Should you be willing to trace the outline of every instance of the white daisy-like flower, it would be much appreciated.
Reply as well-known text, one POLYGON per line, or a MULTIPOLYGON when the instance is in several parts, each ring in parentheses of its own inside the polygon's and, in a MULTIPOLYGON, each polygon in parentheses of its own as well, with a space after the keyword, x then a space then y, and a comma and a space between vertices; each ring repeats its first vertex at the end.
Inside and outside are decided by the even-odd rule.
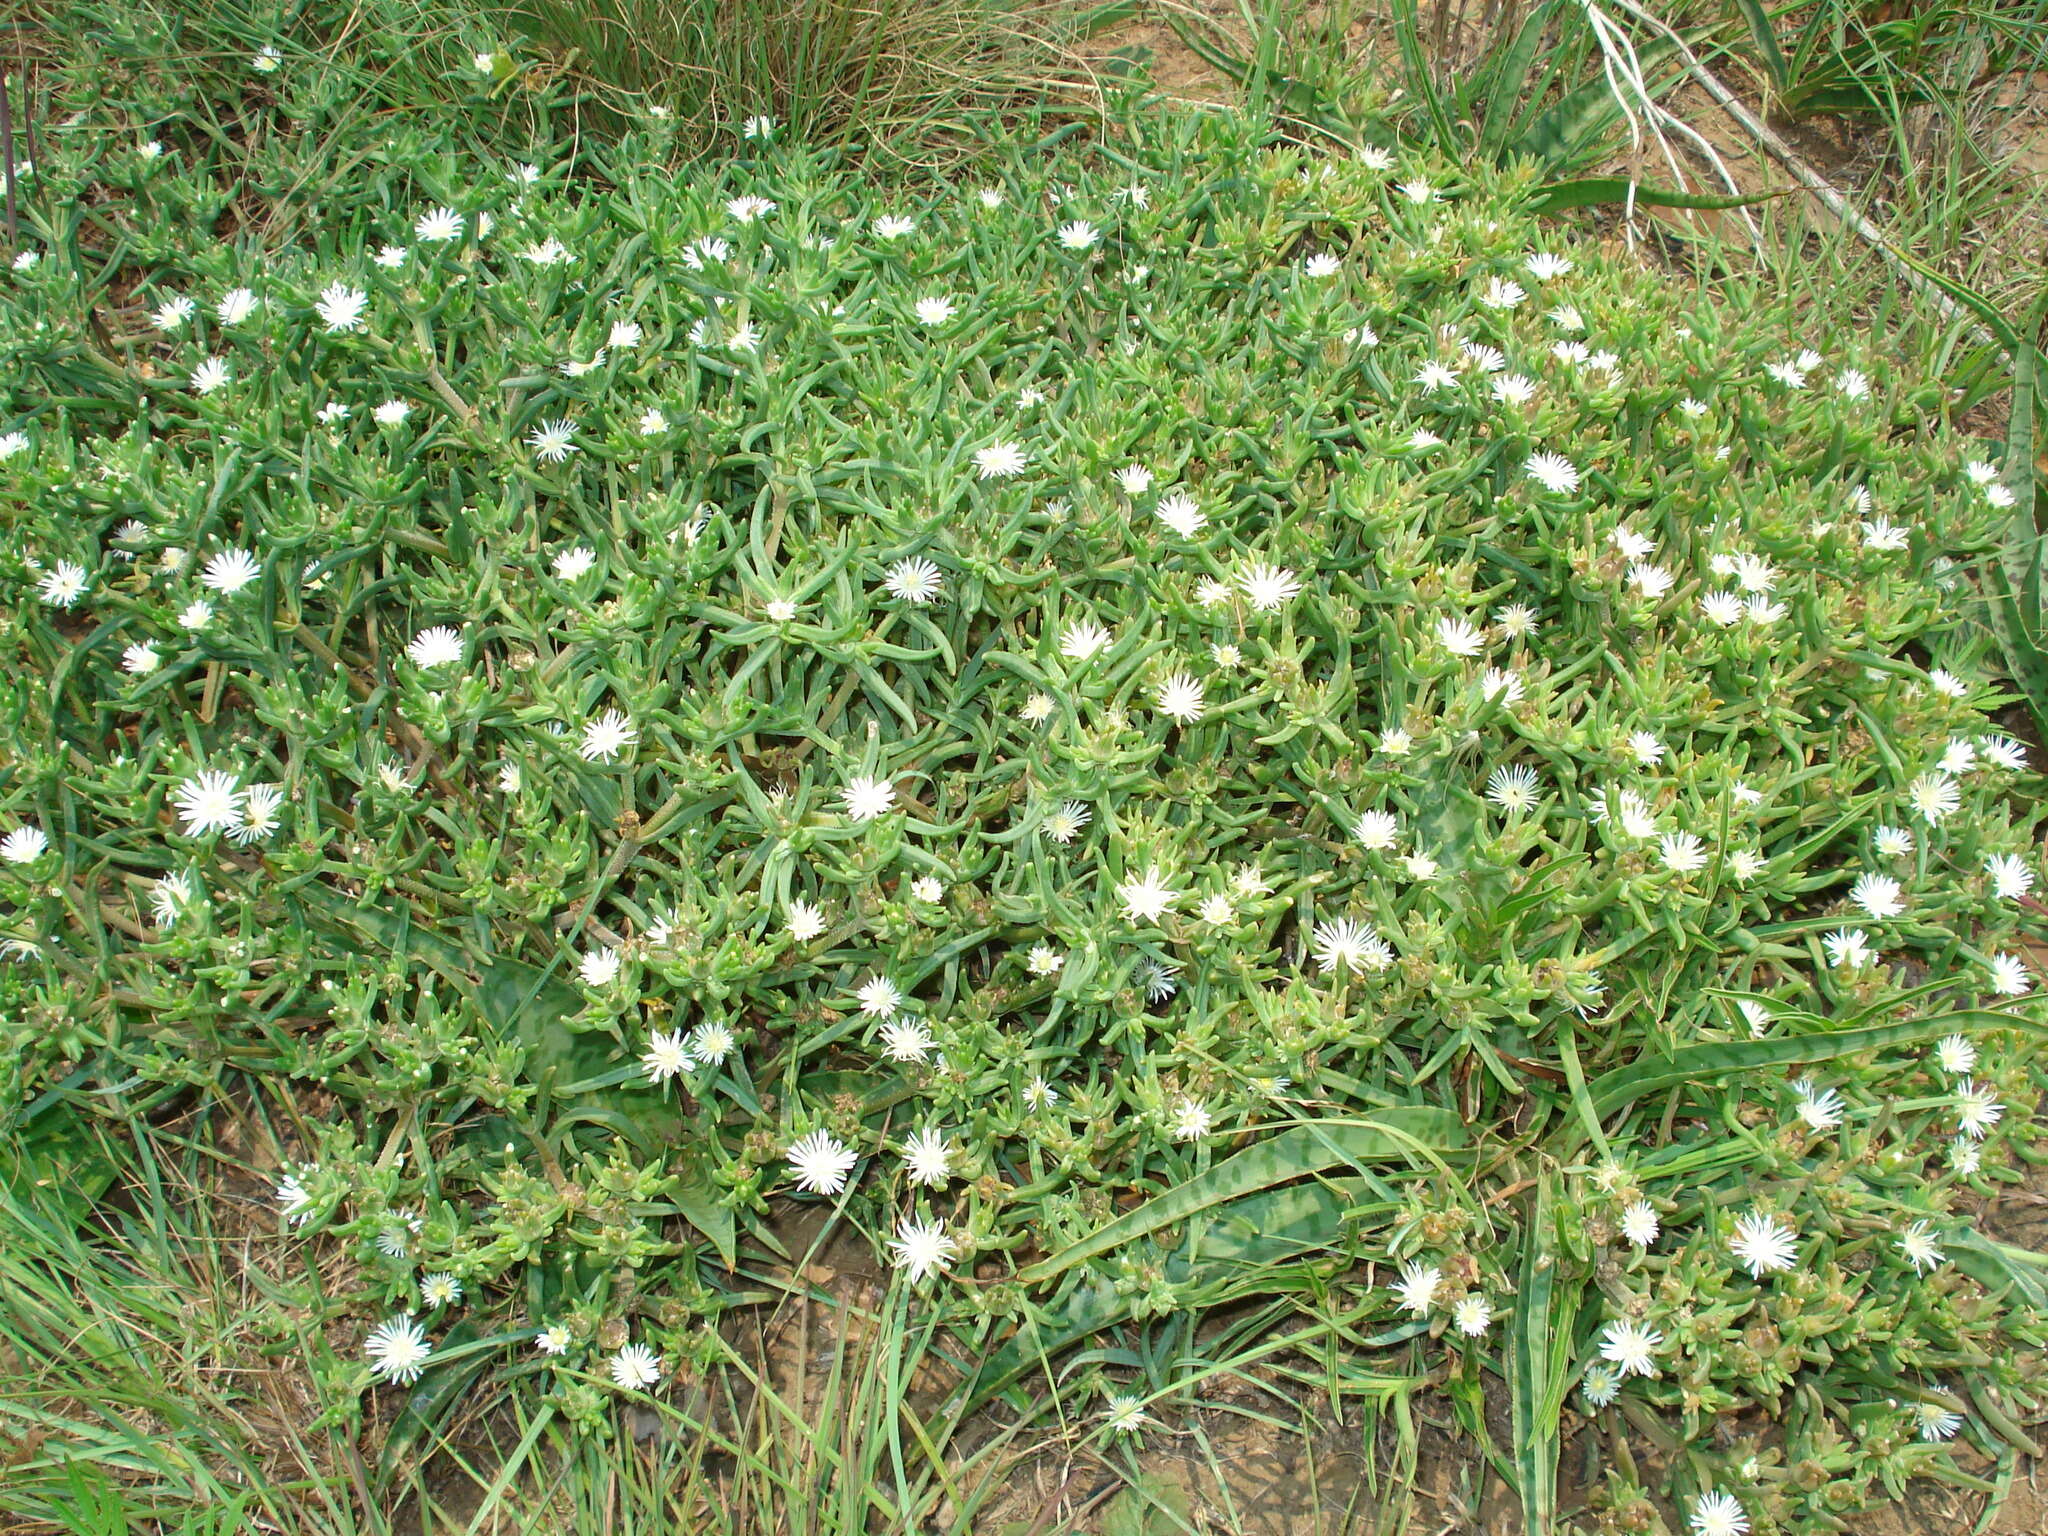
POLYGON ((1459 375, 1455 370, 1439 362, 1431 361, 1423 364, 1412 381, 1426 393, 1432 393, 1440 389, 1458 387, 1459 375))
MULTIPOLYGON (((1161 497, 1154 507, 1154 515, 1180 537, 1194 539, 1207 523, 1207 518, 1193 497, 1184 491, 1176 489, 1161 497)), ((1240 576, 1241 583, 1246 579, 1240 576)))
POLYGON ((882 215, 872 220, 871 229, 877 237, 886 240, 895 240, 905 237, 915 229, 916 221, 910 217, 899 215, 882 215))
POLYGON ((539 423, 525 439, 539 462, 559 465, 580 448, 574 442, 575 424, 565 419, 554 419, 539 423))
POLYGON ((843 809, 849 819, 857 822, 876 818, 890 812, 895 804, 896 794, 893 784, 887 779, 865 776, 855 776, 840 792, 843 809))
POLYGON ((226 359, 216 356, 212 356, 203 360, 190 376, 190 385, 194 392, 203 395, 210 394, 224 387, 231 382, 231 372, 226 359))
POLYGON ((651 1083, 659 1086, 680 1075, 694 1070, 698 1064, 682 1031, 656 1031, 649 1037, 649 1048, 640 1058, 644 1072, 651 1083))
POLYGON ((1041 831, 1054 841, 1063 845, 1071 842, 1092 820, 1092 809, 1082 802, 1069 799, 1048 812, 1041 823, 1041 831))
POLYGON ((24 865, 32 863, 41 857, 49 848, 48 836, 38 827, 32 824, 24 824, 11 829, 0 841, 0 858, 11 864, 24 865))
POLYGON ((2022 744, 2008 737, 1999 736, 1986 738, 1981 744, 1984 756, 2001 769, 2013 772, 2023 772, 2028 765, 2025 749, 2022 744))
POLYGON ((644 411, 637 421, 637 428, 642 436, 657 436, 667 430, 668 422, 663 412, 658 408, 650 407, 644 411))
POLYGON ((1492 1305, 1488 1298, 1479 1292, 1469 1292, 1455 1303, 1451 1312, 1452 1324, 1467 1337, 1481 1337, 1491 1324, 1494 1314, 1492 1305))
POLYGON ((1071 660, 1086 661, 1114 643, 1110 630, 1091 620, 1080 620, 1068 626, 1061 640, 1060 649, 1062 655, 1071 660))
POLYGON ((1976 748, 1973 742, 1952 738, 1946 745, 1937 765, 1942 772, 1953 775, 1962 775, 1974 771, 1976 764, 1976 748))
POLYGON ((579 754, 585 761, 611 761, 637 743, 639 732, 625 713, 613 707, 584 725, 579 754))
POLYGON ((403 424, 411 412, 411 407, 408 402, 398 399, 389 399, 376 406, 372 413, 373 419, 377 424, 385 426, 397 426, 403 424))
POLYGON ((433 1352, 421 1326, 411 1318, 393 1317, 372 1330, 365 1342, 365 1354, 374 1374, 385 1382, 406 1385, 417 1381, 433 1352))
POLYGON ((621 1391, 647 1390, 657 1384, 666 1372, 660 1355, 644 1344, 629 1343, 621 1346, 608 1360, 608 1373, 613 1384, 621 1391))
POLYGON ((798 1188, 807 1192, 828 1195, 838 1194, 847 1185, 847 1177, 859 1159, 858 1153, 840 1142, 828 1132, 819 1128, 788 1147, 787 1161, 798 1188))
POLYGON ((891 566, 884 584, 887 591, 896 598, 920 606, 933 601, 943 594, 943 578, 939 567, 929 559, 920 556, 903 559, 891 566))
POLYGON ((1503 606, 1493 614, 1493 623, 1501 639, 1508 640, 1522 639, 1533 635, 1537 630, 1539 621, 1535 610, 1528 605, 1518 603, 1503 606))
POLYGON ((2032 990, 2031 976, 2023 959, 2011 953, 2002 953, 1993 957, 1989 966, 1992 989, 2001 996, 2024 996, 2032 990))
POLYGON ((1943 773, 1934 772, 1920 775, 1908 785, 1908 799, 1916 814, 1931 825, 1937 825, 1960 806, 1960 792, 1955 780, 1943 773))
POLYGON ((2024 859, 2014 855, 1993 855, 1986 861, 1986 872, 1991 878, 1994 897, 2003 900, 2015 900, 2029 892, 2035 882, 2034 872, 2024 859))
POLYGON ((1873 846, 1881 857, 1898 858, 1910 855, 1914 847, 1913 837, 1908 829, 1892 826, 1880 826, 1873 834, 1873 846))
POLYGON ((578 973, 585 986, 595 988, 608 986, 618 979, 621 969, 621 958, 617 948, 608 946, 583 954, 578 961, 578 973))
POLYGON ((1504 405, 1515 406, 1526 404, 1534 398, 1537 392, 1535 382, 1525 376, 1517 374, 1505 374, 1493 379, 1490 390, 1496 400, 1504 405))
POLYGON ((1594 1408, 1603 1408, 1612 1404, 1619 1396, 1621 1375, 1611 1364, 1595 1363, 1588 1366, 1581 1383, 1581 1391, 1587 1403, 1594 1408))
POLYGON ((921 1221, 906 1215, 900 1220, 896 1235, 889 1243, 892 1266, 906 1271, 912 1283, 917 1283, 948 1266, 958 1255, 958 1245, 947 1233, 943 1224, 935 1220, 921 1221))
POLYGON ((1533 808, 1541 800, 1540 783, 1536 770, 1525 765, 1503 765, 1496 768, 1487 781, 1486 798, 1503 810, 1512 814, 1525 812, 1533 808))
POLYGON ((553 1324, 539 1331, 534 1338, 535 1348, 544 1355, 558 1357, 566 1355, 574 1341, 568 1326, 561 1324, 553 1324))
POLYGON ((1930 1223, 1925 1220, 1916 1220, 1900 1234, 1895 1246, 1917 1274, 1927 1273, 1945 1261, 1945 1254, 1930 1223))
POLYGON ((1112 1434, 1136 1435, 1150 1420, 1144 1409, 1142 1400, 1134 1395, 1118 1394, 1109 1397, 1104 1412, 1107 1427, 1112 1434))
POLYGON ((1162 713, 1184 725, 1199 719, 1204 711, 1203 687, 1200 682, 1185 672, 1176 672, 1157 684, 1155 690, 1156 707, 1162 713))
POLYGON ((742 225, 751 224, 774 213, 778 206, 774 201, 754 195, 746 195, 727 200, 726 209, 727 215, 742 225))
POLYGON ((1226 582, 1213 578, 1205 578, 1194 587, 1194 599, 1204 607, 1220 606, 1229 602, 1232 594, 1230 586, 1226 582))
POLYGON ((909 1137, 902 1147, 905 1174, 912 1183, 929 1186, 944 1185, 952 1176, 953 1150, 944 1134, 928 1127, 909 1137))
POLYGON ((1524 267, 1531 277, 1539 281, 1547 281, 1567 275, 1573 270, 1574 264, 1570 258, 1555 254, 1538 252, 1530 255, 1524 260, 1524 267))
POLYGON ((723 1061, 736 1047, 736 1041, 731 1028, 721 1022, 707 1021, 691 1032, 688 1044, 689 1051, 702 1064, 715 1065, 723 1061))
POLYGON ((406 649, 413 663, 425 670, 458 663, 463 659, 464 643, 460 629, 449 626, 434 626, 417 633, 406 649))
POLYGON ((1656 540, 1625 525, 1619 525, 1610 532, 1609 541, 1621 556, 1632 563, 1641 562, 1656 549, 1656 540))
POLYGON ((1861 929, 1835 930, 1823 936, 1822 943, 1830 965, 1837 968, 1856 969, 1870 963, 1875 955, 1869 946, 1867 934, 1861 929))
POLYGON ((1420 1317, 1428 1314, 1436 1298, 1442 1279, 1440 1268, 1411 1261, 1403 1265, 1399 1280, 1390 1285, 1403 1309, 1420 1317))
POLYGON ((1391 949, 1371 925, 1346 918, 1340 918, 1315 925, 1312 931, 1313 953, 1320 969, 1325 975, 1341 968, 1348 973, 1383 970, 1393 962, 1391 949))
POLYGON ((597 556, 593 550, 585 546, 577 546, 562 551, 553 559, 552 568, 557 578, 565 582, 575 582, 595 568, 597 556))
POLYGON ((918 300, 914 307, 914 314, 920 323, 929 327, 941 326, 950 321, 955 313, 955 305, 951 299, 940 296, 930 296, 918 300))
POLYGON ((886 1056, 893 1061, 923 1063, 935 1048, 935 1039, 922 1021, 910 1016, 904 1016, 882 1025, 880 1036, 886 1056))
POLYGON ((1117 894, 1122 906, 1122 915, 1128 923, 1156 923, 1162 915, 1178 901, 1183 893, 1168 885, 1164 872, 1155 865, 1147 869, 1143 875, 1123 881, 1117 888, 1117 894))
POLYGON ((1905 909, 1900 883, 1891 877, 1875 872, 1865 872, 1856 881, 1850 890, 1850 900, 1861 908, 1875 921, 1900 915, 1905 909))
POLYGON ((1978 1057, 1977 1047, 1962 1034, 1952 1034, 1941 1039, 1937 1044, 1935 1050, 1936 1061, 1943 1070, 1953 1075, 1966 1076, 1974 1070, 1978 1057))
POLYGON ((1478 302, 1485 308, 1502 310, 1514 308, 1527 299, 1527 293, 1520 285, 1509 279, 1494 277, 1477 297, 1478 302))
POLYGON ((1625 1239, 1636 1247, 1646 1248, 1655 1241, 1660 1231, 1660 1220, 1653 1206, 1646 1200, 1638 1199, 1624 1208, 1621 1214, 1620 1228, 1625 1239))
POLYGON ((1134 463, 1125 466, 1115 471, 1115 480, 1126 495, 1134 499, 1142 496, 1150 490, 1154 481, 1153 472, 1146 466, 1134 463))
POLYGON ((1709 862, 1710 855, 1698 835, 1683 831, 1665 834, 1659 841, 1659 861, 1668 869, 1681 874, 1697 872, 1709 862))
POLYGON ((152 322, 157 329, 164 332, 177 331, 196 311, 196 303, 188 297, 176 296, 166 300, 152 314, 152 322))
POLYGON ((1638 562, 1628 569, 1628 580, 1645 599, 1654 600, 1666 595, 1675 583, 1675 575, 1667 568, 1655 564, 1638 562))
POLYGON ((1689 1523, 1695 1536, 1745 1536, 1750 1529, 1748 1517, 1741 1504, 1730 1494, 1714 1491, 1698 1495, 1693 1501, 1689 1517, 1689 1523))
POLYGON ((280 1213, 294 1225, 303 1225, 311 1216, 314 1204, 313 1197, 305 1186, 305 1179, 315 1170, 307 1168, 295 1173, 289 1173, 279 1181, 273 1197, 280 1207, 280 1213))
POLYGON ((259 841, 276 831, 281 822, 280 813, 284 798, 283 790, 275 784, 257 783, 244 790, 242 805, 242 825, 230 830, 229 835, 237 844, 246 845, 259 841))
POLYGON ((1463 617, 1454 615, 1439 619, 1435 630, 1438 643, 1451 654, 1463 658, 1468 658, 1478 655, 1484 644, 1483 632, 1463 617))
POLYGON ((934 877, 928 875, 916 878, 911 883, 910 890, 914 899, 926 903, 936 903, 943 899, 945 887, 941 881, 934 877))
POLYGON ((1303 264, 1304 274, 1310 278, 1325 279, 1338 275, 1343 268, 1339 258, 1333 254, 1325 252, 1318 252, 1307 257, 1303 264))
POLYGON ((1237 581, 1252 607, 1259 611, 1271 611, 1284 605, 1301 592, 1302 584, 1292 572, 1269 564, 1255 563, 1238 572, 1237 581))
POLYGON ((419 1283, 421 1305, 431 1308, 452 1305, 460 1300, 463 1292, 459 1279, 451 1273, 443 1271, 424 1276, 419 1283))
POLYGON ((1846 1109, 1845 1102, 1834 1089, 1819 1089, 1810 1079, 1802 1078, 1794 1081, 1793 1087, 1797 1101, 1795 1108, 1798 1118, 1813 1131, 1823 1132, 1837 1128, 1842 1123, 1846 1109))
POLYGON ((890 1018, 901 1006, 904 997, 901 989, 887 977, 874 975, 859 987, 855 994, 865 1014, 877 1018, 890 1018))
POLYGON ((1709 622, 1725 629, 1741 621, 1746 611, 1743 600, 1734 592, 1711 592, 1702 595, 1699 601, 1702 616, 1709 622))
POLYGON ((233 831, 243 823, 242 795, 237 774, 219 770, 204 770, 179 784, 172 797, 184 826, 185 836, 202 837, 218 831, 233 831))
POLYGON ((1231 925, 1236 919, 1235 904, 1229 894, 1222 892, 1213 892, 1204 897, 1197 909, 1197 919, 1210 927, 1221 927, 1231 925))
POLYGON ((153 883, 151 890, 152 916, 160 928, 173 926, 185 909, 192 905, 198 895, 196 883, 190 872, 181 871, 161 878, 153 883))
POLYGON ((1795 1232, 1775 1216, 1753 1210, 1739 1218, 1729 1244, 1731 1251, 1756 1279, 1766 1274, 1791 1270, 1797 1258, 1797 1241, 1795 1232))
POLYGON ((88 574, 82 565, 67 560, 60 560, 53 570, 43 576, 38 583, 39 596, 47 605, 59 608, 70 608, 86 590, 89 584, 88 574))
POLYGON ((1631 1375, 1656 1376, 1655 1352, 1665 1342, 1662 1333, 1637 1320, 1619 1319, 1604 1325, 1599 1351, 1602 1358, 1612 1363, 1621 1377, 1631 1375))
POLYGON ((979 450, 973 455, 979 478, 983 480, 1014 477, 1027 467, 1030 458, 1021 446, 1015 443, 999 440, 979 450))
POLYGON ((366 292, 337 281, 324 289, 315 305, 316 311, 329 333, 349 332, 363 329, 367 298, 366 292))
POLYGON ((1913 1405, 1912 1411, 1918 1434, 1922 1440, 1932 1442, 1944 1441, 1953 1437, 1961 1429, 1964 1419, 1961 1415, 1936 1402, 1921 1402, 1913 1405))
POLYGON ((1094 246, 1100 238, 1098 229, 1086 221, 1075 220, 1060 226, 1057 232, 1059 243, 1068 250, 1084 251, 1094 246))
POLYGON ((224 595, 234 595, 260 578, 261 566, 249 551, 230 547, 219 552, 209 559, 202 571, 201 582, 205 586, 224 595))
POLYGON ((1398 836, 1398 820, 1391 812, 1371 811, 1362 814, 1354 826, 1354 834, 1363 846, 1371 850, 1381 851, 1393 848, 1398 836))
POLYGON ((1199 1100, 1184 1097, 1179 1101, 1169 1127, 1175 1140, 1192 1141, 1207 1136, 1213 1129, 1214 1119, 1212 1111, 1199 1100))
POLYGON ((1525 474, 1542 485, 1553 494, 1563 495, 1576 491, 1580 484, 1580 472, 1569 460, 1555 453, 1545 452, 1531 456, 1524 464, 1525 474))
POLYGON ((417 217, 413 227, 416 238, 424 242, 443 243, 460 238, 463 232, 463 218, 455 209, 440 206, 417 217))
POLYGON ((2003 1106, 1996 1098, 1993 1088, 1975 1084, 1973 1079, 1966 1078, 1956 1084, 1957 1108, 1960 1135, 1971 1141, 1982 1141, 2002 1118, 2003 1106))

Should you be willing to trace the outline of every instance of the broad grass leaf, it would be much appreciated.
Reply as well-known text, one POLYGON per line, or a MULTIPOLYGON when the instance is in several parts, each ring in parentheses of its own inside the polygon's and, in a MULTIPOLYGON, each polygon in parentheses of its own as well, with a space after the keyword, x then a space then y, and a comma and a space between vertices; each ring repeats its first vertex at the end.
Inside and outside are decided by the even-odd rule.
POLYGON ((1022 1271, 1018 1278, 1026 1284, 1041 1284, 1075 1265, 1223 1203, 1335 1166, 1412 1158, 1424 1150, 1441 1153, 1463 1147, 1467 1138, 1463 1122, 1449 1110, 1426 1107, 1402 1107, 1381 1111, 1367 1119, 1324 1121, 1282 1130, 1110 1222, 1084 1240, 1022 1271))
POLYGON ((1525 1229, 1515 1307, 1506 1335, 1506 1374, 1511 1391, 1512 1459, 1527 1536, 1550 1536, 1556 1519, 1556 1484, 1562 1408, 1570 1380, 1575 1324, 1584 1294, 1585 1276, 1575 1271, 1566 1273, 1568 1259, 1556 1243, 1557 1174, 1547 1169, 1538 1178, 1525 1229))
POLYGON ((1647 1059, 1604 1075, 1588 1085, 1594 1111, 1603 1121, 1645 1095, 1690 1081, 1716 1082, 1766 1068, 1805 1065, 1876 1050, 1931 1041, 1965 1026, 2004 1029, 2023 1028, 2037 1033, 2048 1031, 2048 1026, 2016 1013, 1995 1013, 1983 1010, 1959 1010, 1934 1017, 1829 1033, 1826 1020, 1811 1014, 1779 1014, 1781 1024, 1808 1026, 1812 1032, 1765 1040, 1717 1042, 1685 1047, 1669 1055, 1647 1059))

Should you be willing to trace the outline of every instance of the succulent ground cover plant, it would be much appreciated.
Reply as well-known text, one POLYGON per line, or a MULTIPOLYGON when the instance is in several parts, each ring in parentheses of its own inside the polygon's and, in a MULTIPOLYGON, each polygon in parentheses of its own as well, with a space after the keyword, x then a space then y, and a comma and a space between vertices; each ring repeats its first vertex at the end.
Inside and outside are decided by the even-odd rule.
POLYGON ((1446 1391, 1476 1436, 1505 1402, 1514 1443, 1488 1446, 1538 1529, 1553 1529, 1560 1425, 1581 1414, 1666 1453, 1657 1487, 1618 1467, 1580 1529, 1821 1533, 1922 1476, 1973 1484, 1958 1447, 2004 1456, 2036 1408, 2047 1279, 1967 1219, 1971 1200, 2019 1176, 2037 1093, 2038 755, 2006 733, 1973 578, 2021 494, 1943 419, 1944 387, 1885 344, 1750 294, 1698 295, 1533 217, 1529 177, 1457 170, 1372 144, 1306 147, 1221 113, 998 141, 961 181, 881 184, 755 120, 724 161, 674 168, 662 125, 560 162, 492 163, 411 141, 333 185, 282 245, 216 234, 253 197, 204 138, 157 141, 99 102, 32 168, 38 194, 1 297, 5 755, 0 1122, 21 1159, 79 1118, 317 1090, 333 1108, 276 1191, 279 1223, 327 1247, 331 1377, 362 1393, 482 1367, 521 1379, 585 1434, 732 1361, 730 1330, 793 1202, 832 1206, 896 1273, 898 1315, 951 1341, 954 1401, 991 1407, 1051 1383, 1086 1434, 1138 1442, 1202 1399, 1202 1318, 1303 1326, 1361 1370, 1446 1391))

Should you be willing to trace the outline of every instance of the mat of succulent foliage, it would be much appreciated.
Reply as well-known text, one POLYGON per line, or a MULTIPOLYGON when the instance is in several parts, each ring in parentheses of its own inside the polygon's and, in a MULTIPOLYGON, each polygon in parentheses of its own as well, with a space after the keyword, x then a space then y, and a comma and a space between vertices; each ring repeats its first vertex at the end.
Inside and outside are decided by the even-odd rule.
MULTIPOLYGON (((1961 1480, 1959 1443, 2002 1454, 2038 1402, 2043 1275, 1956 1211, 2016 1172, 2033 1099, 2039 785, 1974 613, 1973 571, 2014 502, 1999 467, 1943 423, 1944 387, 1886 344, 1771 304, 1703 299, 1532 218, 1528 184, 1376 149, 1304 150, 1252 122, 1136 116, 1110 133, 993 147, 978 181, 881 189, 755 120, 724 162, 669 172, 659 124, 573 166, 369 159, 284 249, 207 234, 230 193, 205 154, 87 127, 51 141, 39 187, 80 221, 27 236, 4 279, 6 677, 4 1114, 17 1137, 118 1083, 142 1111, 276 1082, 324 1088, 338 1107, 277 1193, 283 1222, 354 1245, 361 1387, 431 1378, 450 1330, 540 1378, 573 1420, 602 1432, 614 1401, 713 1366, 777 1201, 838 1204, 979 1367, 960 1390, 993 1400, 1105 1330, 1254 1297, 1338 1321, 1347 1347, 1511 1405, 1522 1497, 1543 1514, 1566 1397, 1682 1447, 1668 1494, 1700 1536, 1820 1530, 1916 1476, 1961 1480), (141 274, 123 333, 84 312, 113 256, 141 274)), ((1180 1404, 1106 1365, 1078 1374, 1104 1435, 1148 1433, 1180 1404)))

